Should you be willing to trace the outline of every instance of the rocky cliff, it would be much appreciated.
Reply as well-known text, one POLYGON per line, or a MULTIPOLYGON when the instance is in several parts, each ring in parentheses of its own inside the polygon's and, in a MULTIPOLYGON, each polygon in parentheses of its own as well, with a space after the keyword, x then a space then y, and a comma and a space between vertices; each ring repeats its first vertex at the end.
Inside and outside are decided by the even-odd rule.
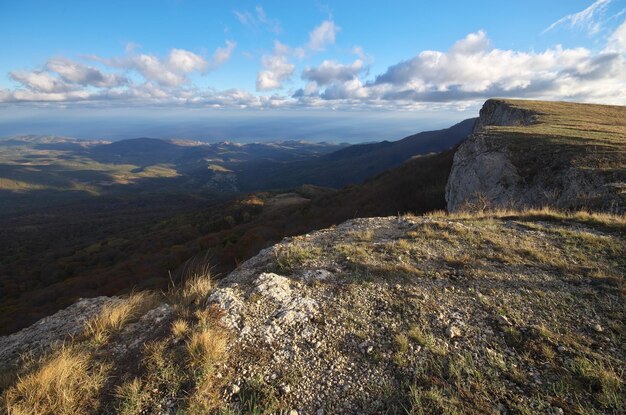
POLYGON ((626 107, 621 107, 568 103, 491 99, 484 104, 472 135, 457 149, 446 190, 447 209, 453 211, 470 208, 523 208, 549 206, 565 209, 588 209, 623 212, 626 208, 626 107))

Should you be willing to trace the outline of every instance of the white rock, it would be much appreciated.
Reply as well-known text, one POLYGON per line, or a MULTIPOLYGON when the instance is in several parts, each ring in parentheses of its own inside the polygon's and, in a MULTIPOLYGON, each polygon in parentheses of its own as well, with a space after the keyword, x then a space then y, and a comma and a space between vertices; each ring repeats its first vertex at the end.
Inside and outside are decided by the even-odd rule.
POLYGON ((290 280, 287 278, 274 273, 262 273, 257 278, 255 284, 256 286, 255 291, 264 296, 271 298, 278 303, 284 303, 291 299, 292 292, 290 286, 290 280))
POLYGON ((459 327, 452 325, 446 329, 446 334, 451 338, 460 337, 462 334, 461 330, 459 327))
POLYGON ((241 325, 241 315, 244 309, 244 305, 243 301, 234 288, 225 287, 217 289, 209 296, 208 301, 210 303, 214 303, 220 306, 225 312, 225 314, 222 319, 222 324, 231 329, 239 329, 241 325))

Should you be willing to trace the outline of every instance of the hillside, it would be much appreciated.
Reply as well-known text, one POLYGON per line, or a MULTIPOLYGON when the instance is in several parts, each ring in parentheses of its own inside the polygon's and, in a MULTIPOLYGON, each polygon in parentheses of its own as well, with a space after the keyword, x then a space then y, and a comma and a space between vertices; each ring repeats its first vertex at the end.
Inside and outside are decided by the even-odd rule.
POLYGON ((564 209, 591 209, 624 213, 626 209, 626 117, 626 107, 559 102, 504 100, 488 100, 481 110, 480 117, 471 137, 462 144, 455 155, 450 184, 447 190, 448 210, 458 210, 467 205, 480 205, 488 202, 495 208, 521 208, 555 206, 564 209))
POLYGON ((242 264, 216 287, 209 283, 206 266, 189 264, 186 285, 160 299, 146 294, 110 300, 93 299, 18 334, 0 339, 0 354, 5 362, 15 362, 15 350, 39 350, 68 332, 76 333, 72 341, 43 359, 13 369, 22 376, 7 389, 2 399, 11 413, 31 413, 35 405, 55 412, 61 408, 84 413, 297 413, 301 414, 342 413, 457 413, 486 414, 623 413, 626 318, 624 275, 626 270, 624 237, 626 222, 619 216, 580 213, 568 215, 547 210, 522 213, 510 212, 455 215, 410 216, 351 220, 339 226, 285 240, 242 264))
MULTIPOLYGON (((345 144, 288 141, 241 144, 226 142, 212 143, 184 140, 165 140, 145 138, 129 139, 115 142, 87 141, 64 137, 48 136, 19 136, 0 140, 0 216, 30 212, 84 201, 88 203, 99 197, 140 196, 149 193, 161 194, 182 192, 210 200, 239 192, 235 167, 253 161, 259 164, 290 161, 295 162, 311 159, 345 148, 345 144)), ((294 186, 306 184, 298 181, 294 186)))
POLYGON ((397 141, 354 145, 308 160, 275 162, 253 162, 240 166, 238 182, 242 190, 289 188, 302 183, 337 188, 360 182, 386 171, 397 167, 414 156, 445 151, 455 146, 470 134, 477 119, 471 118, 446 129, 422 132, 397 141))
POLYGON ((160 194, 137 197, 104 197, 58 208, 49 208, 46 212, 15 216, 0 229, 0 240, 5 250, 4 259, 0 266, 0 334, 8 334, 73 303, 77 298, 104 295, 114 295, 137 286, 141 288, 165 288, 170 280, 170 270, 176 278, 176 270, 190 257, 210 255, 215 275, 223 275, 233 270, 236 265, 283 238, 336 224, 350 218, 386 215, 409 212, 417 214, 445 207, 444 188, 452 161, 452 150, 441 154, 416 157, 398 168, 382 174, 363 183, 336 190, 306 186, 285 192, 259 192, 227 201, 184 194, 160 194))

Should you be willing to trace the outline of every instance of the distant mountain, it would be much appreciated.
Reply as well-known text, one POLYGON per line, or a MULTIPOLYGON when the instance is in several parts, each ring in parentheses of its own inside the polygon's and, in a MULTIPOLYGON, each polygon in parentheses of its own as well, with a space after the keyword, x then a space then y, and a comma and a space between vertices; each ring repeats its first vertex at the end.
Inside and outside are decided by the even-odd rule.
POLYGON ((134 138, 91 147, 85 154, 92 159, 104 163, 127 163, 142 166, 148 166, 158 164, 175 164, 180 171, 186 171, 198 167, 206 167, 207 163, 217 165, 225 169, 229 169, 234 165, 244 162, 257 161, 271 162, 282 161, 294 161, 313 156, 317 156, 335 151, 346 146, 346 144, 324 143, 313 143, 301 141, 278 141, 274 142, 241 144, 230 142, 209 143, 147 138, 134 138))
POLYGON ((296 162, 255 161, 241 164, 237 169, 240 189, 246 191, 261 189, 274 189, 287 188, 305 184, 338 188, 347 185, 361 182, 386 170, 397 167, 414 156, 443 151, 456 145, 471 133, 476 119, 472 118, 461 122, 447 129, 419 133, 394 142, 385 141, 378 143, 352 145, 331 153, 296 162))
POLYGON ((88 150, 87 154, 94 160, 104 163, 130 163, 142 166, 164 163, 173 163, 180 157, 187 147, 177 145, 165 140, 150 138, 138 138, 134 139, 128 139, 92 147, 88 150))

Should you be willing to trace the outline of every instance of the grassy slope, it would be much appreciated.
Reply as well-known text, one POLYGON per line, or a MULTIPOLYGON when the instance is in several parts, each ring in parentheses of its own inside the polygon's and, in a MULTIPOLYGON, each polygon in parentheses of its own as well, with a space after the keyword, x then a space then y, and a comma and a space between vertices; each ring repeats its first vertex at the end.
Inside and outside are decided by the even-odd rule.
POLYGON ((512 107, 534 111, 537 115, 536 123, 524 126, 491 126, 486 128, 487 135, 498 138, 504 135, 510 140, 516 165, 523 167, 537 163, 536 158, 544 162, 555 159, 569 163, 581 169, 593 169, 601 172, 618 174, 624 179, 626 168, 626 107, 575 103, 519 100, 501 100, 512 107), (549 158, 545 160, 541 159, 542 155, 549 158))

